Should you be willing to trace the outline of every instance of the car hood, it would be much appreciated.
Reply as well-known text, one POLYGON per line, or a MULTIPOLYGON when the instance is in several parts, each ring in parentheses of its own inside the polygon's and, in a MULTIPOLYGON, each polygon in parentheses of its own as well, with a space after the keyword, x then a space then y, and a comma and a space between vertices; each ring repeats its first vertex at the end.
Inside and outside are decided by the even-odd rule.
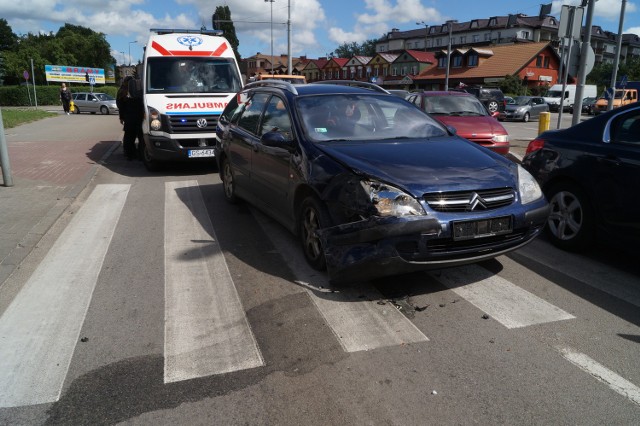
POLYGON ((471 135, 492 135, 496 134, 503 135, 507 133, 503 126, 493 117, 485 116, 437 116, 432 116, 445 125, 455 128, 458 135, 465 138, 474 137, 471 135))
POLYGON ((473 143, 458 137, 443 137, 424 140, 410 139, 392 143, 385 141, 363 141, 343 143, 329 143, 318 146, 322 151, 356 173, 377 179, 400 188, 419 198, 426 193, 441 191, 474 190, 502 187, 516 187, 515 165, 503 157, 473 143))
POLYGON ((516 111, 520 108, 523 108, 527 106, 525 105, 509 104, 505 106, 505 110, 508 111, 516 111))

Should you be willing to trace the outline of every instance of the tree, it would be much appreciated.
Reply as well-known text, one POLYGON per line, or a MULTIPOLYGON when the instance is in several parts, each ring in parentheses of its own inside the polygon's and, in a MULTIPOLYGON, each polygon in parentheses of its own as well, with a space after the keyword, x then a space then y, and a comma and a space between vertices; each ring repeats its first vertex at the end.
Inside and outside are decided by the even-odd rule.
POLYGON ((212 18, 214 28, 217 29, 222 30, 225 37, 232 47, 238 61, 242 58, 238 50, 239 45, 239 41, 236 35, 235 27, 231 18, 231 13, 228 6, 217 6, 214 14, 212 18))
POLYGON ((0 17, 0 51, 11 50, 15 48, 17 44, 18 38, 13 32, 6 19, 0 17))
POLYGON ((349 43, 345 42, 335 49, 334 53, 337 57, 342 58, 350 58, 354 56, 369 56, 371 57, 376 55, 375 46, 377 40, 371 39, 367 40, 361 44, 354 42, 349 43))

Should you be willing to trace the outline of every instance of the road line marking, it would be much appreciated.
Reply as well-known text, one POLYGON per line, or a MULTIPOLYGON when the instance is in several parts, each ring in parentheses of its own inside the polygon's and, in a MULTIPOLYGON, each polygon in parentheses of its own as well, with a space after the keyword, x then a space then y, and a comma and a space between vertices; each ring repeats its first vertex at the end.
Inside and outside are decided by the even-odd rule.
POLYGON ((635 403, 640 405, 640 388, 594 360, 586 355, 576 351, 568 347, 556 346, 555 348, 560 352, 563 357, 581 369, 602 382, 608 385, 611 389, 635 403))
POLYGON ((519 255, 525 256, 541 264, 565 274, 590 286, 636 306, 640 307, 640 288, 637 277, 633 274, 624 272, 605 263, 599 262, 583 255, 573 253, 571 261, 563 260, 561 269, 558 268, 555 250, 548 250, 546 245, 537 244, 533 243, 515 252, 519 255))
POLYGON ((66 376, 103 262, 131 185, 97 185, 84 204, 73 218, 0 319, 0 407, 12 407, 54 402, 59 399, 66 376))
POLYGON ((437 273, 431 273, 431 276, 480 309, 485 312, 508 328, 516 328, 556 321, 574 319, 574 316, 549 303, 504 279, 477 265, 468 265, 461 267, 442 270, 437 273))
POLYGON ((355 352, 405 344, 430 341, 412 322, 390 303, 380 305, 375 302, 385 298, 369 284, 358 287, 342 287, 332 292, 326 273, 315 271, 307 264, 297 244, 291 245, 290 235, 284 229, 255 209, 251 209, 253 215, 271 241, 284 258, 298 279, 296 282, 307 291, 314 304, 346 352, 355 352))
POLYGON ((197 181, 165 182, 165 337, 164 382, 168 383, 263 366, 264 362, 250 327, 217 239, 199 188, 197 181))

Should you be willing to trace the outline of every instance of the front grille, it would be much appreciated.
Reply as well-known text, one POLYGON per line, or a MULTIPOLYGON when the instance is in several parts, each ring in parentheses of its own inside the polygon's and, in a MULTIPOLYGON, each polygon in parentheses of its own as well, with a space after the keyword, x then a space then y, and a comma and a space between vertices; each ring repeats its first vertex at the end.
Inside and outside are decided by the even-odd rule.
POLYGON ((163 127, 167 129, 167 133, 172 133, 174 134, 215 132, 215 131, 219 115, 163 115, 163 127), (206 127, 198 127, 198 120, 205 119, 206 121, 206 127))
POLYGON ((427 241, 422 247, 418 240, 409 240, 397 242, 395 246, 398 253, 402 258, 408 261, 419 262, 443 260, 444 259, 451 260, 467 258, 473 253, 478 254, 485 254, 498 251, 521 244, 527 238, 527 234, 526 230, 519 230, 509 234, 457 241, 450 238, 438 238, 427 241))
POLYGON ((463 191, 425 194, 423 198, 433 211, 446 212, 483 211, 497 209, 512 204, 515 200, 515 194, 512 188, 498 188, 496 189, 473 191, 463 191))

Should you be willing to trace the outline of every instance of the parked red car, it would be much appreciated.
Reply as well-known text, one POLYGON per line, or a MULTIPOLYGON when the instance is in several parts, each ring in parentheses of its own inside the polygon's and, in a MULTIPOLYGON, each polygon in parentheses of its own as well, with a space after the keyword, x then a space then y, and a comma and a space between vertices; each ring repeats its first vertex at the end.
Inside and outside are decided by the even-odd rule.
POLYGON ((509 153, 510 144, 508 132, 477 98, 469 93, 453 91, 425 91, 421 92, 412 92, 406 99, 425 111, 445 125, 455 128, 458 135, 492 150, 500 154, 505 155, 509 153))

